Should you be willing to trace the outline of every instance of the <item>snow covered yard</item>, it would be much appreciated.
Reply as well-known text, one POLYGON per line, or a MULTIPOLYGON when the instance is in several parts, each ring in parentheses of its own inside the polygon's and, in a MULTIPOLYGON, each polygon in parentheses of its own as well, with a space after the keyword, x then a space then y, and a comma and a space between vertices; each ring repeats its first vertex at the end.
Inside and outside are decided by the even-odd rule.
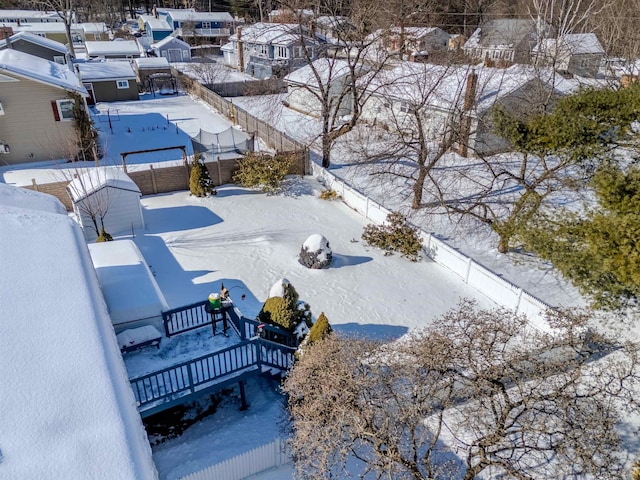
MULTIPOLYGON (((397 255, 385 256, 383 252, 367 246, 360 239, 366 220, 339 201, 324 201, 317 197, 323 187, 312 178, 294 178, 285 194, 269 196, 228 185, 219 188, 217 196, 203 199, 191 197, 187 191, 143 197, 146 232, 134 239, 151 268, 171 309, 206 299, 210 292, 219 291, 222 282, 238 307, 246 317, 256 317, 273 284, 282 277, 288 278, 297 290, 302 300, 309 303, 316 317, 323 310, 337 331, 385 339, 397 338, 412 329, 426 324, 455 305, 461 297, 474 298, 482 307, 494 307, 493 302, 466 285, 448 270, 427 259, 413 263, 397 255), (334 255, 331 267, 321 270, 307 269, 298 262, 297 256, 304 241, 313 233, 320 233, 329 240, 334 255)), ((240 413, 237 392, 223 401, 217 413, 198 422, 182 435, 154 447, 154 458, 162 479, 173 479, 216 463, 269 442, 278 434, 283 400, 266 381, 261 380, 247 385, 248 410, 240 413)), ((169 350, 195 356, 211 342, 210 330, 206 327, 191 333, 197 340, 169 350)), ((141 364, 132 356, 126 365, 143 370, 153 364, 154 357, 163 354, 147 347, 141 364)), ((284 478, 292 471, 286 467, 259 478, 284 478)))

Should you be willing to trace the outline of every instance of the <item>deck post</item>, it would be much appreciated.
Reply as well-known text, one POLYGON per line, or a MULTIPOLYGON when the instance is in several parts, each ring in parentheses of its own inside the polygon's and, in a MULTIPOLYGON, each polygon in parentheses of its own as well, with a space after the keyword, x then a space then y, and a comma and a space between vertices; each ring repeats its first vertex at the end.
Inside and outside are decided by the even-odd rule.
POLYGON ((241 400, 242 404, 240 410, 243 411, 247 410, 249 406, 246 401, 246 397, 244 388, 244 384, 242 380, 238 382, 241 400))

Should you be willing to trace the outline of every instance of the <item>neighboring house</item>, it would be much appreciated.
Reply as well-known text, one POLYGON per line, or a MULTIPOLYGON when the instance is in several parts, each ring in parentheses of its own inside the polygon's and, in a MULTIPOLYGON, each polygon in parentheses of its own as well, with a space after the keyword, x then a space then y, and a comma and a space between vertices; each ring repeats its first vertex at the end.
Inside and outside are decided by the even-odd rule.
POLYGON ((319 37, 310 35, 307 28, 296 24, 258 23, 237 29, 235 34, 230 37, 230 43, 221 48, 226 64, 258 78, 282 77, 308 63, 307 55, 311 61, 316 60, 327 44, 319 37))
POLYGON ((348 17, 340 16, 319 16, 312 20, 316 33, 324 37, 328 42, 336 43, 347 34, 353 30, 354 28, 348 17))
POLYGON ((537 70, 530 66, 517 65, 504 69, 481 67, 472 71, 469 66, 457 67, 403 62, 379 75, 367 86, 371 91, 371 96, 364 105, 361 118, 367 122, 385 125, 390 128, 412 128, 412 117, 418 107, 426 132, 435 139, 441 139, 445 126, 452 126, 459 130, 459 141, 454 147, 464 155, 490 155, 511 149, 509 143, 493 132, 492 110, 495 105, 500 105, 515 116, 539 106, 537 100, 542 91, 551 91, 555 97, 569 94, 579 88, 579 82, 566 80, 553 74, 551 69, 537 70))
POLYGON ((225 43, 233 32, 234 24, 234 19, 228 12, 200 12, 189 9, 158 9, 159 17, 164 19, 169 26, 173 29, 173 35, 181 38, 191 45, 211 44, 220 45, 225 43))
POLYGON ((552 27, 547 23, 540 20, 528 19, 497 19, 486 22, 476 30, 465 43, 463 48, 466 55, 474 59, 484 61, 502 61, 514 63, 529 63, 531 59, 531 52, 540 39, 549 37, 552 32, 552 27))
POLYGON ((1 477, 5 479, 40 479, 55 480, 88 479, 151 480, 158 478, 147 436, 139 414, 105 301, 81 229, 67 214, 60 202, 44 194, 0 183, 0 250, 2 254, 2 272, 0 286, 5 303, 0 321, 2 336, 0 382, 3 386, 0 422, 3 426, 1 477))
POLYGON ((90 168, 75 177, 67 187, 67 191, 72 201, 73 209, 78 222, 82 227, 85 239, 89 242, 95 241, 98 236, 97 230, 103 227, 107 233, 114 236, 125 233, 131 234, 136 230, 144 229, 144 223, 140 199, 141 193, 139 188, 121 168, 113 167, 90 168), (94 217, 98 223, 94 226, 94 217))
POLYGON ((87 102, 90 105, 100 102, 111 102, 116 101, 139 100, 139 90, 137 80, 137 76, 133 68, 129 62, 115 61, 108 61, 104 62, 99 61, 95 62, 83 62, 75 64, 79 72, 81 80, 89 95, 87 102))
POLYGON ((567 34, 557 38, 544 39, 534 48, 533 55, 534 64, 554 67, 557 71, 570 73, 578 76, 596 78, 605 52, 595 33, 585 33, 583 34, 567 34))
POLYGON ((69 50, 66 46, 59 42, 47 39, 47 38, 22 31, 15 34, 3 40, 0 40, 0 49, 5 49, 9 48, 42 58, 63 65, 69 63, 69 50))
POLYGON ((173 30, 172 26, 169 25, 164 18, 160 18, 153 15, 139 15, 138 20, 138 24, 139 30, 146 32, 146 35, 151 43, 159 41, 172 34, 173 30))
POLYGON ((134 40, 116 40, 112 41, 87 41, 85 44, 87 58, 92 59, 98 58, 111 59, 133 59, 141 57, 141 52, 138 43, 134 40))
POLYGON ((322 113, 322 108, 320 86, 324 89, 329 88, 329 101, 332 106, 332 113, 337 108, 336 118, 338 118, 352 113, 351 105, 353 100, 353 94, 347 93, 349 89, 345 88, 350 72, 349 62, 342 60, 322 58, 313 61, 313 68, 309 65, 296 70, 283 78, 287 85, 287 104, 291 108, 318 118, 322 113), (320 76, 320 85, 314 73, 314 69, 320 76))
POLYGON ((11 23, 19 24, 34 23, 59 23, 64 22, 62 18, 57 12, 53 11, 23 10, 16 10, 2 9, 0 12, 0 23, 4 24, 11 23))
POLYGON ((457 51, 462 50, 464 45, 467 40, 466 36, 462 34, 451 34, 448 43, 448 49, 452 51, 457 51))
MULTIPOLYGON (((10 25, 16 33, 23 31, 47 38, 64 44, 68 44, 65 25, 59 22, 51 23, 31 23, 27 24, 23 23, 19 25, 15 24, 10 25)), ((104 23, 75 23, 71 25, 71 32, 72 40, 74 45, 81 45, 88 40, 108 40, 108 29, 104 23)))
POLYGON ((376 38, 380 48, 382 48, 391 53, 402 52, 408 55, 414 52, 417 53, 447 50, 450 36, 447 32, 437 27, 393 27, 388 30, 379 30, 371 34, 376 38))
POLYGON ((87 92, 69 66, 59 64, 12 49, 0 50, 0 100, 2 107, 0 115, 0 144, 9 146, 0 148, 0 163, 12 165, 46 160, 63 159, 68 160, 76 155, 77 135, 73 119, 73 100, 69 98, 69 92, 75 92, 81 95, 84 107, 87 92))
POLYGON ((177 62, 188 62, 191 60, 190 49, 190 45, 186 42, 172 36, 170 36, 151 45, 151 48, 157 57, 162 57, 167 59, 170 63, 177 62))
POLYGON ((171 75, 171 67, 167 59, 163 57, 144 57, 134 60, 134 67, 137 73, 138 78, 138 82, 146 88, 148 85, 148 80, 151 75, 158 74, 162 74, 171 75))

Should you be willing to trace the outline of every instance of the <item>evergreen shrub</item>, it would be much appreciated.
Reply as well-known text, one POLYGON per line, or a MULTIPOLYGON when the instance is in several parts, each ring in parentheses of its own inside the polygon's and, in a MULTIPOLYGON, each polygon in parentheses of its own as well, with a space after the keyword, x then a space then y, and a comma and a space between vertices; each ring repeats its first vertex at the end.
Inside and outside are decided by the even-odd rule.
POLYGON ((285 178, 289 171, 292 161, 290 156, 286 155, 271 155, 253 152, 248 152, 238 164, 238 168, 233 176, 233 181, 245 188, 257 188, 266 193, 275 193, 279 191, 285 178))
POLYGON ((418 229, 408 224, 406 218, 400 213, 395 212, 388 215, 385 224, 379 226, 372 224, 366 226, 362 235, 362 239, 368 244, 379 248, 383 250, 388 254, 394 252, 398 252, 412 261, 418 261, 420 258, 419 253, 422 247, 422 243, 418 234, 418 229))

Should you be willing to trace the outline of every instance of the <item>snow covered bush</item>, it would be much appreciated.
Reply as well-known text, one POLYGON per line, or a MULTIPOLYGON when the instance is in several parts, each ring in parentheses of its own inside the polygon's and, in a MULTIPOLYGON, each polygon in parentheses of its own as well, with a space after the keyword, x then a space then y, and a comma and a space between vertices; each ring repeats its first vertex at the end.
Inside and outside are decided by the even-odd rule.
POLYGON ((324 268, 330 265, 332 260, 332 252, 330 248, 328 240, 324 236, 317 234, 312 234, 303 244, 299 256, 299 263, 308 268, 315 269, 319 269, 324 268))
POLYGON ((299 301, 299 297, 297 292, 287 279, 284 278, 280 280, 271 288, 269 296, 258 315, 257 319, 264 323, 273 324, 292 332, 303 322, 307 327, 311 326, 311 313, 309 305, 303 302, 299 301))
POLYGON ((362 235, 362 239, 368 244, 382 249, 388 254, 394 252, 400 252, 404 256, 415 262, 420 259, 419 253, 422 247, 422 243, 418 234, 418 229, 408 224, 406 218, 400 213, 395 212, 388 215, 385 224, 379 226, 372 224, 366 226, 362 235))
POLYGON ((282 183, 289 171, 291 164, 291 158, 286 155, 271 155, 252 152, 248 152, 238 164, 238 169, 233 176, 233 181, 243 187, 250 188, 259 188, 266 193, 275 193, 280 190, 282 183))
POLYGON ((210 195, 215 195, 215 188, 205 165, 200 162, 198 158, 194 158, 191 164, 191 169, 189 186, 191 194, 198 197, 204 197, 210 195))

